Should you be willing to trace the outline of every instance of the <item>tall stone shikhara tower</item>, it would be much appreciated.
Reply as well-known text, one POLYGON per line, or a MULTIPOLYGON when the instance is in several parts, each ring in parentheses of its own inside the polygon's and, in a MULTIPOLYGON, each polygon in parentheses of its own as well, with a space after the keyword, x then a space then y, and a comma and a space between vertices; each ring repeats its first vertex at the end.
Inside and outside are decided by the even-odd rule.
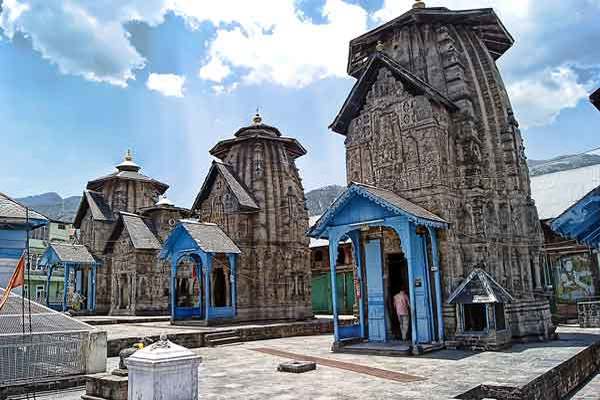
POLYGON ((304 191, 295 160, 307 152, 298 141, 292 138, 283 137, 277 128, 264 124, 258 113, 250 126, 241 128, 235 133, 234 138, 221 141, 209 153, 223 162, 214 162, 192 207, 192 212, 203 221, 217 223, 242 251, 238 265, 237 288, 237 318, 242 320, 271 319, 301 319, 312 317, 311 294, 310 290, 311 276, 308 238, 304 235, 308 227, 308 214, 305 206, 304 191))
POLYGON ((417 2, 412 10, 350 42, 348 73, 358 80, 330 128, 346 137, 347 179, 391 190, 449 221, 451 227, 441 234, 440 250, 444 296, 448 296, 478 263, 483 263, 488 271, 518 299, 531 299, 535 289, 542 288, 539 261, 541 237, 536 207, 530 196, 530 184, 521 134, 495 61, 513 45, 513 39, 492 9, 453 11, 446 8, 426 8, 422 2, 417 2))

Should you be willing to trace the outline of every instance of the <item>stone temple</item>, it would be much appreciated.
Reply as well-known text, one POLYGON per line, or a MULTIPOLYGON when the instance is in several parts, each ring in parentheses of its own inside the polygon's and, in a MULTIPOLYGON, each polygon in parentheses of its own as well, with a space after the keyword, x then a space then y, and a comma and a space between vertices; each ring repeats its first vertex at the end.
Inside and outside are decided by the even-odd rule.
POLYGON ((234 138, 221 141, 210 150, 210 154, 221 160, 214 162, 192 207, 192 212, 200 221, 215 223, 234 241, 241 251, 237 275, 237 320, 274 319, 300 319, 312 317, 310 253, 305 233, 308 228, 308 213, 305 206, 304 190, 295 160, 307 152, 296 139, 283 137, 277 128, 264 124, 258 113, 250 126, 242 127, 234 134, 234 138))
MULTIPOLYGON (((80 241, 101 264, 97 269, 96 285, 96 312, 100 314, 124 315, 167 314, 169 310, 169 265, 160 261, 157 256, 168 233, 178 220, 189 216, 189 210, 175 206, 162 196, 169 186, 139 172, 141 167, 134 162, 129 151, 122 162, 116 166, 115 172, 88 182, 74 222, 75 227, 80 229, 80 241)), ((76 279, 85 286, 90 276, 80 276, 76 279)))
POLYGON ((390 298, 402 287, 411 288, 416 327, 428 333, 412 340, 424 343, 450 338, 462 331, 494 331, 493 321, 485 321, 486 314, 473 315, 471 307, 459 308, 447 302, 456 289, 465 290, 489 281, 511 293, 513 299, 505 310, 498 308, 499 328, 509 324, 512 337, 532 336, 547 337, 552 333, 548 303, 535 297, 537 291, 541 292, 540 259, 541 234, 535 205, 530 195, 530 184, 521 134, 496 62, 513 45, 513 39, 492 9, 453 11, 446 8, 426 8, 423 2, 417 2, 412 10, 351 41, 347 71, 357 81, 330 128, 345 137, 347 182, 356 182, 311 229, 310 236, 337 239, 341 224, 346 224, 348 236, 356 235, 355 247, 362 240, 368 276, 370 261, 382 260, 380 283, 372 288, 373 280, 366 275, 367 291, 381 291, 381 297, 373 298, 369 292, 364 319, 375 318, 377 314, 369 304, 382 301, 382 328, 388 334, 371 339, 391 338, 394 317, 390 298), (353 198, 366 197, 371 203, 388 209, 380 215, 391 221, 390 209, 398 211, 397 224, 365 220, 367 204, 353 198), (367 247, 374 235, 381 235, 381 256, 370 255, 367 247), (407 258, 409 264, 424 264, 423 270, 406 269, 407 258), (435 264, 435 244, 439 249, 439 273, 435 264), (439 292, 436 297, 434 282, 439 276, 439 292), (437 240, 430 234, 437 228, 437 240), (408 214, 409 222, 401 222, 408 214))

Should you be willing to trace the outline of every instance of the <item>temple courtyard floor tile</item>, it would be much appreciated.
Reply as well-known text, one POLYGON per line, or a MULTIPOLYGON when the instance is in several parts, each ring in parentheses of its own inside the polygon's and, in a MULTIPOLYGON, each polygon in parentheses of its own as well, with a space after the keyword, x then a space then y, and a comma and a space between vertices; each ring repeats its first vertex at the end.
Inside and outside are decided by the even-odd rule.
MULTIPOLYGON (((203 358, 199 373, 199 388, 202 399, 416 399, 450 399, 481 384, 522 386, 569 359, 600 339, 600 329, 580 329, 572 327, 559 327, 560 340, 539 343, 517 344, 508 350, 497 352, 477 352, 454 350, 441 350, 422 356, 394 357, 331 353, 332 335, 294 337, 247 342, 216 347, 204 347, 193 350, 203 358), (317 362, 317 370, 297 374, 276 371, 278 364, 291 359, 290 354, 295 358, 310 358, 317 362)), ((597 388, 598 382, 597 376, 576 394, 576 399, 600 399, 597 388)), ((83 392, 71 391, 36 398, 69 400, 78 399, 83 392)), ((110 358, 110 363, 114 365, 115 359, 110 358)))

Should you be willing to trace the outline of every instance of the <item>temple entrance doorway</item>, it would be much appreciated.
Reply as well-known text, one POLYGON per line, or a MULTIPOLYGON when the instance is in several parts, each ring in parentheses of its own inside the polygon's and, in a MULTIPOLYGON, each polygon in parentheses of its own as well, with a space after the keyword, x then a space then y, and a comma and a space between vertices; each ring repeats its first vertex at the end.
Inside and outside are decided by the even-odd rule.
MULTIPOLYGON (((387 253, 388 279, 388 296, 386 303, 388 306, 388 312, 392 334, 395 340, 401 340, 401 336, 400 325, 394 305, 393 297, 403 289, 410 298, 408 271, 407 261, 403 253, 399 252, 400 253, 387 253)), ((408 336, 408 340, 412 338, 411 329, 409 329, 408 336)))
POLYGON ((195 260, 193 256, 189 256, 181 259, 177 265, 175 280, 175 310, 178 315, 184 315, 189 317, 193 316, 202 317, 202 294, 203 296, 201 273, 201 268, 199 268, 200 260, 195 260))

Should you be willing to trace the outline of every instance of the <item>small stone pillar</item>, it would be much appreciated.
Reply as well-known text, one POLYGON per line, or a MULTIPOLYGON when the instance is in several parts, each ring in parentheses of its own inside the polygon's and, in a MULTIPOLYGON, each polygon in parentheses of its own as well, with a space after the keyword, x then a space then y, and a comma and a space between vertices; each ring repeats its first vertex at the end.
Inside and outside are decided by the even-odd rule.
POLYGON ((126 360, 129 374, 128 398, 138 400, 157 400, 161 399, 178 400, 198 400, 198 367, 201 361, 201 357, 184 347, 175 344, 167 340, 166 335, 163 334, 158 342, 136 352, 126 360))

